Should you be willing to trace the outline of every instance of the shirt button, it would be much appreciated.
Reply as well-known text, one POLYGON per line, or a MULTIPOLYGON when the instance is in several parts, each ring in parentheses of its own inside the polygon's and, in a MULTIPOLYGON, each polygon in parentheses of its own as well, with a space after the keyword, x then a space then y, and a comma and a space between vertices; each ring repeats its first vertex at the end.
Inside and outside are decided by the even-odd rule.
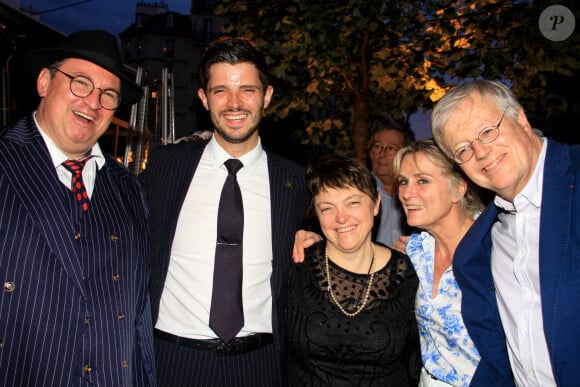
POLYGON ((15 286, 14 282, 5 282, 3 286, 4 290, 4 291, 9 292, 13 292, 15 290, 15 286))
POLYGON ((85 365, 83 368, 83 372, 87 374, 91 372, 92 371, 92 367, 89 365, 85 365))

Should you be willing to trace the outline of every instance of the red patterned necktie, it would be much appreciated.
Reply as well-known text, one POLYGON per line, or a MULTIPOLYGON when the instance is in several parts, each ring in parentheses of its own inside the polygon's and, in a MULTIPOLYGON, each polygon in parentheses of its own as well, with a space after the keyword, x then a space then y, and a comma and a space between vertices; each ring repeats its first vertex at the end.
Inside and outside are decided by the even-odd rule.
POLYGON ((82 178, 82 172, 86 162, 92 157, 88 157, 82 160, 73 160, 69 159, 62 163, 63 166, 72 173, 71 189, 76 199, 79 203, 84 212, 88 210, 89 203, 89 199, 87 191, 82 178))

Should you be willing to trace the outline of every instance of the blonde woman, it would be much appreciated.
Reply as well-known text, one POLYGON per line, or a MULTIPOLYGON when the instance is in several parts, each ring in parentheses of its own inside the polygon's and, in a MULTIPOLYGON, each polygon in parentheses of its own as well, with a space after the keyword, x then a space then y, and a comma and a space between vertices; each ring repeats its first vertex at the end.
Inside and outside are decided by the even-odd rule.
POLYGON ((420 379, 420 386, 468 386, 478 364, 480 356, 467 331, 461 315, 461 292, 452 271, 452 262, 456 247, 483 208, 481 201, 462 173, 431 140, 422 140, 401 149, 393 161, 399 187, 398 194, 409 225, 418 229, 407 240, 406 251, 414 266, 419 279, 419 286, 416 298, 415 311, 419 328, 423 366, 420 379))

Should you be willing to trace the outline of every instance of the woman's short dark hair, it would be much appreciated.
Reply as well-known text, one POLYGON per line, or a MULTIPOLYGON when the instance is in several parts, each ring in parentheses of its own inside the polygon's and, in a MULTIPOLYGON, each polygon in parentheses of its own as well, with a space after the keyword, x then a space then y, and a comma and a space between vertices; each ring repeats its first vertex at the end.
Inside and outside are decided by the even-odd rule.
POLYGON ((207 86, 210 68, 213 64, 220 63, 236 64, 241 63, 251 63, 257 68, 260 80, 264 90, 269 86, 269 80, 266 61, 254 43, 246 39, 238 37, 220 37, 209 44, 202 57, 199 66, 199 72, 201 88, 207 92, 207 86))
POLYGON ((353 159, 336 155, 323 156, 318 162, 310 165, 307 170, 307 178, 309 190, 313 198, 322 191, 329 189, 338 189, 355 188, 369 196, 374 203, 378 200, 378 193, 376 181, 368 168, 362 163, 353 159))

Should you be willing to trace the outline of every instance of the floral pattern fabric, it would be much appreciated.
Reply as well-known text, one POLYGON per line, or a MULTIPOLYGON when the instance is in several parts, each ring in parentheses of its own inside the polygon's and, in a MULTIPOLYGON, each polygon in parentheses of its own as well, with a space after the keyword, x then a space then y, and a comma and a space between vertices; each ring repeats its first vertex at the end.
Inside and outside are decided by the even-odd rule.
POLYGON ((429 373, 438 379, 454 386, 468 386, 479 362, 480 356, 467 331, 461 315, 461 291, 456 281, 451 267, 442 275, 438 288, 436 296, 432 297, 434 270, 435 239, 427 232, 423 231, 412 234, 407 243, 406 251, 414 266, 419 279, 419 286, 416 297, 415 310, 419 330, 423 365, 429 373))

